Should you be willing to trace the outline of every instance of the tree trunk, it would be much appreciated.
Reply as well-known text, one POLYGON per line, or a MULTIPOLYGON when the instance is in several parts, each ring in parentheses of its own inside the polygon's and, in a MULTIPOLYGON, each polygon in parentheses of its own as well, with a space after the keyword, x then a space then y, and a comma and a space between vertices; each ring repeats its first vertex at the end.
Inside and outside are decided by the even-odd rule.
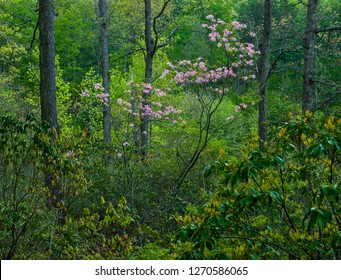
MULTIPOLYGON (((40 51, 40 92, 41 114, 41 120, 49 125, 57 132, 59 131, 58 123, 56 101, 56 80, 55 57, 54 23, 55 17, 55 13, 53 5, 53 0, 39 0, 39 13, 40 51)), ((49 162, 47 158, 46 161, 45 185, 49 190, 49 196, 48 207, 53 208, 58 207, 58 202, 60 202, 62 198, 62 194, 60 186, 55 178, 55 174, 49 168, 49 162)), ((50 141, 54 141, 53 137, 50 141)))
POLYGON ((39 0, 39 20, 40 42, 40 92, 41 114, 41 119, 58 131, 58 125, 56 101, 56 80, 55 57, 55 50, 54 27, 55 13, 53 5, 53 0, 39 0))
MULTIPOLYGON (((145 43, 146 47, 145 58, 145 73, 144 82, 148 84, 152 83, 153 59, 154 58, 155 50, 154 40, 152 34, 152 13, 151 0, 144 0, 145 4, 145 43)), ((141 134, 141 142, 142 154, 145 155, 148 153, 149 129, 149 124, 150 120, 148 115, 143 115, 141 119, 141 128, 140 126, 141 134)), ((150 106, 150 92, 143 92, 143 97, 142 95, 143 100, 142 102, 143 106, 150 106)))
POLYGON ((316 35, 316 20, 317 0, 309 0, 307 8, 307 24, 305 36, 305 41, 304 64, 304 73, 303 77, 304 81, 303 85, 302 112, 304 113, 313 109, 314 80, 313 82, 314 74, 315 53, 316 35))
POLYGON ((101 61, 102 80, 104 91, 108 96, 108 100, 107 104, 103 104, 103 122, 104 144, 111 144, 111 133, 110 110, 110 80, 109 61, 108 40, 107 13, 107 9, 106 0, 99 0, 99 12, 100 34, 101 61))
POLYGON ((271 44, 271 36, 272 26, 271 28, 272 20, 272 0, 264 0, 264 16, 263 33, 263 37, 262 42, 260 47, 261 55, 259 66, 260 77, 259 89, 260 100, 259 105, 258 128, 259 142, 260 149, 264 149, 264 142, 267 141, 267 91, 268 87, 267 85, 270 72, 270 68, 269 59, 271 44))

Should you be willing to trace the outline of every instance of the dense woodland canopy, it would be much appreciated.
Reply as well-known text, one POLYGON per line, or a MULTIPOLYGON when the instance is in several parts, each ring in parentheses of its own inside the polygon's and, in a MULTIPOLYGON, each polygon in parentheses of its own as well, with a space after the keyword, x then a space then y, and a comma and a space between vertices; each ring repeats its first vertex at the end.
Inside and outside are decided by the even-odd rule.
POLYGON ((340 3, 336 0, 77 0, 0 0, 0 259, 341 259, 340 155, 341 147, 341 100, 340 3))

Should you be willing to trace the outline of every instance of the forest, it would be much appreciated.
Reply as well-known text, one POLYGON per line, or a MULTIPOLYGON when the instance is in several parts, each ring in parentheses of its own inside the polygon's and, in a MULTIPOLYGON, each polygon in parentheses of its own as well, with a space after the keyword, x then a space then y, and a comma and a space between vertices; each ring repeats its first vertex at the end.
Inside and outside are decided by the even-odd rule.
POLYGON ((341 6, 337 0, 18 0, 0 0, 0 259, 68 260, 341 260, 341 66, 341 6))

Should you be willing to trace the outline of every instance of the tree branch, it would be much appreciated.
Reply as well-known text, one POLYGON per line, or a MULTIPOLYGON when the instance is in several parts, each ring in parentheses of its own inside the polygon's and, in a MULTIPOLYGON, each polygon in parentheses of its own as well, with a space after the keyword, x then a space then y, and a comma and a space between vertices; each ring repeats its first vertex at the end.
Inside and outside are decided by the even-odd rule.
POLYGON ((323 100, 320 104, 315 106, 312 111, 315 112, 321 109, 330 102, 337 97, 341 95, 341 91, 337 92, 336 92, 329 97, 323 100))
POLYGON ((316 35, 318 33, 324 32, 339 31, 341 30, 341 26, 330 26, 332 27, 322 28, 317 28, 315 31, 316 35))
POLYGON ((154 48, 154 53, 158 48, 158 46, 159 34, 156 28, 156 23, 157 19, 161 17, 163 14, 167 6, 172 0, 166 0, 163 5, 163 6, 158 14, 154 17, 153 22, 153 29, 155 36, 155 40, 153 50, 154 48))
POLYGON ((39 17, 36 24, 36 25, 33 32, 33 37, 30 44, 29 48, 26 50, 29 52, 32 50, 34 41, 35 41, 36 37, 36 33, 38 29, 39 25, 39 17))

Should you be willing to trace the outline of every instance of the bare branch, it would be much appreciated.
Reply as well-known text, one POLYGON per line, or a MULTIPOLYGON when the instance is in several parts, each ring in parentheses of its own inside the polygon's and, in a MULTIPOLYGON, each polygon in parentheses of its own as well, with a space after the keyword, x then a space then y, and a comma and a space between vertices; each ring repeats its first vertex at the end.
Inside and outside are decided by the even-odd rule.
POLYGON ((336 92, 327 98, 323 100, 320 104, 314 107, 312 111, 314 112, 319 110, 323 108, 326 105, 332 101, 332 100, 341 95, 341 91, 337 91, 339 92, 336 92))
POLYGON ((133 50, 119 57, 112 61, 119 61, 119 60, 131 55, 141 51, 145 51, 145 48, 141 49, 143 48, 139 48, 135 50, 133 50))
POLYGON ((328 86, 339 88, 341 88, 341 85, 339 85, 329 81, 321 80, 314 79, 313 82, 316 83, 322 84, 328 86))
POLYGON ((296 50, 285 50, 278 54, 278 55, 272 63, 267 78, 268 79, 273 72, 273 71, 275 68, 277 63, 281 58, 284 54, 289 53, 300 53, 300 51, 296 50))
POLYGON ((36 24, 36 25, 33 32, 33 36, 29 47, 27 50, 29 52, 32 50, 34 41, 35 41, 36 37, 36 33, 38 29, 39 25, 39 17, 36 24))
POLYGON ((169 44, 172 38, 175 34, 178 29, 175 27, 172 31, 170 35, 168 36, 167 40, 163 43, 158 45, 157 48, 158 49, 162 48, 163 47, 164 47, 169 44))
POLYGON ((156 28, 156 25, 157 19, 161 17, 165 11, 165 10, 167 6, 172 0, 166 0, 163 5, 163 6, 158 14, 154 17, 153 22, 153 29, 155 36, 155 40, 153 50, 154 48, 154 53, 158 48, 158 46, 159 34, 156 28))
POLYGON ((335 31, 339 31, 341 30, 341 26, 330 26, 332 27, 322 28, 317 28, 315 31, 315 33, 328 32, 335 31))

